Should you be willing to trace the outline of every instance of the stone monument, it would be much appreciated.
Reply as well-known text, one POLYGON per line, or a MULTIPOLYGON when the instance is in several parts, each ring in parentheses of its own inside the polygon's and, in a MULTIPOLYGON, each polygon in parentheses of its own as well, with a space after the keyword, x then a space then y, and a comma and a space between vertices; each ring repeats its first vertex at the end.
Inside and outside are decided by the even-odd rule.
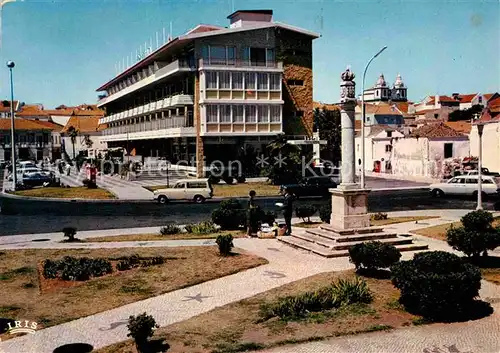
POLYGON ((356 183, 355 164, 355 108, 356 106, 354 74, 348 67, 341 75, 341 93, 340 97, 341 119, 341 156, 342 160, 341 173, 342 182, 336 189, 330 189, 332 196, 332 211, 330 223, 334 229, 343 230, 350 229, 365 228, 370 226, 370 217, 367 211, 367 198, 370 190, 366 189, 361 189, 360 184, 356 183))

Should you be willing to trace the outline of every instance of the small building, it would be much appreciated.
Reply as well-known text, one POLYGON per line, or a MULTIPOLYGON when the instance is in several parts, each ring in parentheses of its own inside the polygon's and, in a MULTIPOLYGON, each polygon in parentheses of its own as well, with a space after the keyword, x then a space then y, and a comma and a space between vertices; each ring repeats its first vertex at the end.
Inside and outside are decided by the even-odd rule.
POLYGON ((482 142, 483 148, 482 163, 483 167, 487 168, 491 171, 500 172, 500 97, 489 101, 487 106, 483 111, 479 120, 472 125, 472 129, 469 136, 471 153, 474 157, 479 155, 479 139, 477 127, 477 122, 484 123, 482 142))
MULTIPOLYGON (((404 117, 402 112, 398 109, 397 105, 393 103, 384 102, 380 102, 376 104, 365 103, 365 110, 366 124, 367 126, 376 125, 388 125, 394 127, 398 127, 404 125, 404 117)), ((361 102, 358 102, 358 105, 355 109, 356 120, 362 121, 362 109, 361 102)))
MULTIPOLYGON (((60 154, 60 141, 55 140, 54 137, 57 136, 61 126, 47 121, 38 121, 20 118, 15 118, 16 140, 16 155, 21 160, 41 160, 46 158, 53 159, 59 158, 58 153, 60 154)), ((6 161, 11 159, 11 123, 10 119, 0 119, 0 160, 6 161)))
POLYGON ((399 139, 393 143, 392 166, 392 173, 398 175, 424 177, 436 179, 442 177, 443 164, 445 159, 458 157, 461 158, 470 156, 470 149, 468 136, 443 123, 434 123, 425 125, 413 130, 411 134, 405 138, 399 139))
POLYGON ((97 150, 104 150, 108 147, 106 142, 102 138, 102 131, 106 128, 106 124, 100 124, 99 121, 100 117, 97 116, 93 117, 86 116, 82 117, 74 113, 61 131, 63 153, 65 153, 72 159, 82 153, 90 157, 94 157, 97 150), (73 141, 70 135, 71 127, 76 131, 76 135, 73 141))
POLYGON ((364 98, 365 102, 385 102, 389 101, 398 102, 407 102, 407 88, 404 83, 402 79, 401 75, 398 74, 392 88, 388 85, 383 74, 381 74, 373 87, 364 90, 364 98))

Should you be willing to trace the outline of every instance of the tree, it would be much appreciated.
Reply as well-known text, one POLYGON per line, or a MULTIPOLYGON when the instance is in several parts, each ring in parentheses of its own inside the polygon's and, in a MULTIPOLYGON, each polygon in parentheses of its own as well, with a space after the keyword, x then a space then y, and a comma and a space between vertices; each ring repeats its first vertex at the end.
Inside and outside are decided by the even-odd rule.
POLYGON ((74 159, 76 154, 75 151, 75 145, 77 138, 78 134, 78 130, 73 126, 70 126, 67 131, 67 133, 71 140, 73 153, 73 157, 74 159))
POLYGON ((89 135, 85 135, 84 138, 84 142, 87 148, 92 148, 93 142, 89 135))
POLYGON ((316 108, 314 111, 314 119, 316 127, 319 129, 319 136, 321 140, 326 140, 328 144, 320 146, 323 158, 334 163, 337 166, 341 159, 341 123, 340 112, 338 109, 330 110, 323 108, 322 109, 316 108))
POLYGON ((296 182, 301 177, 301 150, 297 145, 289 144, 285 136, 281 135, 267 146, 269 153, 269 158, 261 162, 267 166, 264 171, 266 176, 275 184, 279 184, 292 182, 296 182))
POLYGON ((481 105, 475 105, 465 110, 458 110, 454 111, 449 114, 449 121, 469 121, 474 118, 476 114, 481 113, 483 108, 481 105))

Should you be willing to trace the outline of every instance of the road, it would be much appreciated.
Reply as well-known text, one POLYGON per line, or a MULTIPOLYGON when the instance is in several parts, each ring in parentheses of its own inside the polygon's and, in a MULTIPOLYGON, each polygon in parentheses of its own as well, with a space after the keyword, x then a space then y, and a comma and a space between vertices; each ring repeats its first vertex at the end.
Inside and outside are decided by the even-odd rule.
MULTIPOLYGON (((73 226, 80 230, 110 229, 136 227, 160 226, 170 223, 184 224, 210 219, 211 212, 218 207, 218 203, 208 203, 200 205, 189 203, 182 203, 163 205, 159 205, 153 202, 91 203, 78 204, 68 203, 62 208, 50 203, 44 203, 36 202, 44 206, 24 210, 23 214, 5 215, 0 215, 0 236, 19 234, 57 232, 66 226, 73 226)), ((426 190, 393 190, 373 192, 369 195, 369 212, 382 212, 427 209, 474 209, 476 205, 475 201, 471 199, 435 199, 430 197, 426 190)), ((280 198, 274 199, 262 199, 258 200, 259 205, 267 210, 276 210, 275 204, 280 198)), ((296 204, 308 204, 321 205, 329 200, 299 200, 296 204)), ((484 209, 493 210, 493 201, 484 202, 484 209)))

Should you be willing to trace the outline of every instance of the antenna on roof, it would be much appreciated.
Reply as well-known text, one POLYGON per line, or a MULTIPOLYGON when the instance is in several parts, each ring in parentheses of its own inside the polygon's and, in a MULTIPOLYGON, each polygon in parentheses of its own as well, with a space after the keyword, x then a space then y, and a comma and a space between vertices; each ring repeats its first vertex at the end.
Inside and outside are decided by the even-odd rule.
POLYGON ((166 41, 166 30, 164 26, 163 29, 163 43, 162 41, 163 45, 166 41))
POLYGON ((234 4, 234 0, 231 0, 232 8, 232 13, 234 13, 235 9, 234 4))
POLYGON ((170 21, 170 26, 169 41, 171 41, 173 37, 172 33, 173 35, 173 28, 172 30, 173 26, 172 21, 170 21))
POLYGON ((156 31, 156 49, 160 48, 159 47, 159 40, 158 31, 156 31))

